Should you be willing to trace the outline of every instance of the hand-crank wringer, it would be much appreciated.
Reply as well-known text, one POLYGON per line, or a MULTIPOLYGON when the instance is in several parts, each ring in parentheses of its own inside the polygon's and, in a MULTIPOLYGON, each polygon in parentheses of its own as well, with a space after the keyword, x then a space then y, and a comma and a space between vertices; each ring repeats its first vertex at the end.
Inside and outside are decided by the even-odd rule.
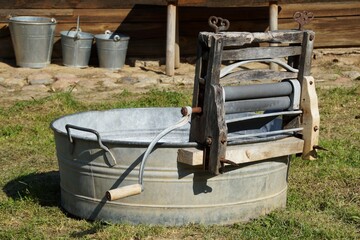
POLYGON ((226 164, 234 165, 294 154, 302 153, 303 159, 312 159, 316 158, 319 130, 319 117, 317 97, 313 78, 310 74, 311 62, 314 39, 314 32, 302 29, 303 25, 313 19, 313 14, 307 12, 297 13, 293 17, 300 25, 299 30, 256 32, 222 32, 228 29, 230 24, 228 20, 216 17, 209 17, 209 25, 215 29, 215 33, 207 32, 201 32, 198 37, 198 44, 192 107, 185 107, 181 110, 184 117, 178 124, 165 130, 154 139, 144 155, 139 172, 139 184, 132 185, 110 190, 106 194, 109 201, 140 193, 143 189, 143 175, 146 159, 157 142, 170 131, 187 123, 191 114, 190 142, 197 142, 201 149, 178 149, 178 161, 184 163, 192 165, 201 165, 213 174, 218 175, 226 164), (261 68, 250 70, 244 65, 258 63, 274 63, 280 66, 284 70, 276 71, 261 68), (270 124, 278 124, 274 131, 262 131, 270 124), (277 46, 263 46, 275 42, 277 46), (241 85, 233 86, 234 82, 241 85), (280 60, 286 58, 287 62, 280 60), (220 68, 226 63, 226 67, 220 68))

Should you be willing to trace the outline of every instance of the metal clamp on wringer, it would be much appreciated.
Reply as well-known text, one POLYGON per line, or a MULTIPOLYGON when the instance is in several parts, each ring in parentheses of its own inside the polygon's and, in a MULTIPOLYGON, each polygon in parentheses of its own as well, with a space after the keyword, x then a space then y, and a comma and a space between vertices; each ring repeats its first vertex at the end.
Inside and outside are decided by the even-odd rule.
POLYGON ((313 14, 306 12, 296 12, 294 18, 300 25, 299 30, 259 32, 220 32, 216 24, 220 24, 222 30, 226 30, 225 25, 230 23, 226 20, 214 17, 209 18, 210 26, 215 26, 215 33, 207 32, 200 32, 198 39, 198 50, 193 97, 193 107, 202 108, 202 113, 192 113, 190 135, 190 141, 198 142, 204 149, 191 151, 185 150, 180 150, 179 161, 192 165, 202 164, 204 168, 216 175, 220 173, 222 168, 225 164, 237 165, 244 163, 294 154, 301 153, 304 159, 314 159, 316 155, 316 147, 318 143, 319 127, 319 117, 317 96, 315 90, 314 80, 310 73, 312 53, 314 41, 314 32, 302 29, 304 24, 313 19, 313 14), (258 69, 249 69, 249 65, 258 65, 258 62, 267 63, 274 62, 283 68, 279 71, 274 71, 262 68, 258 69), (278 45, 267 47, 263 43, 278 43, 278 45), (225 63, 230 64, 222 68, 225 63))
POLYGON ((307 30, 302 30, 304 24, 313 18, 312 13, 304 12, 294 14, 294 18, 300 25, 299 30, 274 31, 262 32, 221 32, 228 29, 230 24, 228 20, 212 16, 209 20, 209 25, 215 29, 215 33, 211 32, 200 32, 198 37, 197 56, 192 107, 184 107, 181 111, 183 117, 180 121, 164 130, 153 139, 143 156, 139 170, 138 184, 129 185, 107 191, 106 196, 109 201, 141 193, 144 189, 143 180, 144 169, 148 156, 161 138, 170 132, 188 123, 191 117, 190 137, 189 141, 197 143, 198 147, 182 149, 178 149, 178 162, 193 165, 203 165, 204 169, 215 175, 221 173, 225 165, 240 166, 240 164, 301 153, 304 159, 316 159, 316 148, 318 143, 319 129, 319 117, 317 96, 315 91, 314 78, 310 76, 311 60, 314 41, 314 32, 307 30), (282 70, 275 71, 259 66, 260 63, 274 63, 279 65, 282 70), (277 43, 277 46, 263 46, 267 43, 277 43), (256 64, 257 69, 249 69, 256 64))

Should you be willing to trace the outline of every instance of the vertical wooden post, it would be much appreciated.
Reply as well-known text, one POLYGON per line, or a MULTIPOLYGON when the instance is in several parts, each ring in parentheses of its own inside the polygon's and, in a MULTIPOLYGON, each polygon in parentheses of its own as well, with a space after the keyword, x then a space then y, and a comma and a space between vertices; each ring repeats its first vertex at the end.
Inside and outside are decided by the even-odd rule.
POLYGON ((168 2, 167 13, 167 30, 166 51, 166 73, 169 77, 174 75, 175 63, 175 42, 176 36, 175 38, 176 32, 176 6, 174 2, 168 2))
POLYGON ((180 53, 179 36, 179 20, 178 7, 176 10, 176 27, 175 44, 175 67, 176 69, 180 67, 180 53))
POLYGON ((204 146, 203 166, 213 174, 218 175, 220 172, 221 160, 225 160, 226 149, 227 145, 227 127, 224 116, 225 116, 223 89, 220 84, 219 79, 221 67, 222 53, 224 42, 223 37, 219 34, 210 33, 208 36, 205 32, 204 39, 199 36, 198 52, 195 73, 195 79, 193 101, 193 107, 202 107, 202 113, 199 115, 192 115, 192 122, 190 130, 190 141, 194 141, 199 143, 204 146), (205 60, 202 58, 205 54, 207 57, 205 60))
POLYGON ((269 27, 270 31, 277 30, 278 30, 278 1, 270 1, 269 4, 269 27))
MULTIPOLYGON (((278 1, 269 1, 269 30, 272 31, 278 30, 278 1)), ((272 63, 270 63, 270 69, 276 71, 278 70, 278 66, 276 64, 272 63)), ((273 44, 270 44, 270 46, 277 46, 277 44, 273 44)))
POLYGON ((316 151, 315 146, 318 145, 319 137, 320 117, 318 107, 318 99, 316 94, 315 85, 315 79, 311 76, 305 76, 302 83, 301 104, 301 108, 303 112, 302 121, 301 125, 303 128, 303 134, 304 146, 302 156, 302 158, 308 160, 312 160, 316 159, 316 151))
POLYGON ((314 47, 315 33, 309 30, 305 30, 303 39, 301 56, 300 57, 299 61, 300 61, 298 68, 299 68, 298 79, 302 85, 303 78, 306 76, 310 76, 311 74, 311 64, 313 48, 314 47))

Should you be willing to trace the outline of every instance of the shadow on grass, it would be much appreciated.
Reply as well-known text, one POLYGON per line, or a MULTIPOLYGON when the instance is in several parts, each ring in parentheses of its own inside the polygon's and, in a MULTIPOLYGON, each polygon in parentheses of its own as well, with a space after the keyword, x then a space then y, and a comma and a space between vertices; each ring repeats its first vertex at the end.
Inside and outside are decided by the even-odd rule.
POLYGON ((50 171, 52 172, 40 173, 33 173, 23 176, 16 178, 9 182, 4 186, 3 190, 8 196, 14 200, 19 200, 28 199, 38 203, 43 206, 56 206, 60 207, 60 177, 58 171, 50 171))
MULTIPOLYGON (((60 201, 60 176, 58 171, 50 171, 52 172, 40 173, 34 173, 19 177, 10 181, 3 187, 3 191, 7 194, 8 197, 16 201, 26 200, 36 202, 42 206, 51 207, 57 207, 68 217, 75 219, 81 219, 76 216, 66 212, 61 206, 60 201)), ((109 225, 103 222, 96 221, 91 224, 89 228, 82 231, 75 231, 69 234, 73 238, 82 238, 96 233, 104 229, 109 225)))
POLYGON ((95 222, 93 222, 89 228, 84 230, 79 231, 75 231, 71 233, 70 232, 70 237, 73 238, 82 238, 89 237, 92 235, 105 230, 110 225, 105 222, 97 221, 95 222))

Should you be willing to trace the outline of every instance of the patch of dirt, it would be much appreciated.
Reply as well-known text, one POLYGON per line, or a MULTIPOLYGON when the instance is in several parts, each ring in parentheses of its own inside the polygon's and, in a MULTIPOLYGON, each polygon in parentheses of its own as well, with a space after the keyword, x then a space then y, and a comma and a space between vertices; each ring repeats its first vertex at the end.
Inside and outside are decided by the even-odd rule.
POLYGON ((131 92, 144 92, 154 88, 161 89, 172 89, 188 87, 192 89, 195 68, 193 64, 182 63, 179 69, 176 71, 175 76, 170 77, 165 74, 165 66, 161 65, 142 66, 144 65, 134 66, 125 65, 121 70, 110 70, 97 67, 75 68, 63 66, 60 61, 56 61, 42 69, 19 68, 15 66, 15 61, 0 61, 0 103, 3 105, 10 105, 19 100, 27 100, 45 97, 50 95, 55 92, 66 91, 71 91, 76 98, 82 101, 100 101, 109 99, 113 96, 125 90, 131 92))
POLYGON ((312 69, 312 74, 317 82, 317 86, 325 88, 340 87, 351 87, 360 84, 360 48, 342 48, 340 49, 318 49, 314 50, 313 54, 312 69))
MULTIPOLYGON (((15 66, 15 61, 6 61, 0 61, 0 105, 10 105, 19 100, 26 100, 48 96, 55 92, 64 91, 71 91, 78 100, 85 101, 100 101, 110 99, 115 95, 125 90, 132 92, 143 92, 153 88, 175 90, 179 88, 192 88, 194 79, 195 65, 185 62, 181 63, 180 67, 175 71, 175 75, 170 77, 165 74, 165 66, 158 63, 161 61, 147 60, 136 60, 133 66, 126 65, 120 70, 114 71, 97 67, 79 68, 75 68, 63 66, 61 60, 56 60, 46 68, 40 69, 20 68, 15 66)), ((359 85, 360 81, 360 48, 343 48, 341 49, 318 49, 314 50, 312 66, 312 74, 316 81, 318 87, 326 88, 339 87, 348 87, 359 85)))

